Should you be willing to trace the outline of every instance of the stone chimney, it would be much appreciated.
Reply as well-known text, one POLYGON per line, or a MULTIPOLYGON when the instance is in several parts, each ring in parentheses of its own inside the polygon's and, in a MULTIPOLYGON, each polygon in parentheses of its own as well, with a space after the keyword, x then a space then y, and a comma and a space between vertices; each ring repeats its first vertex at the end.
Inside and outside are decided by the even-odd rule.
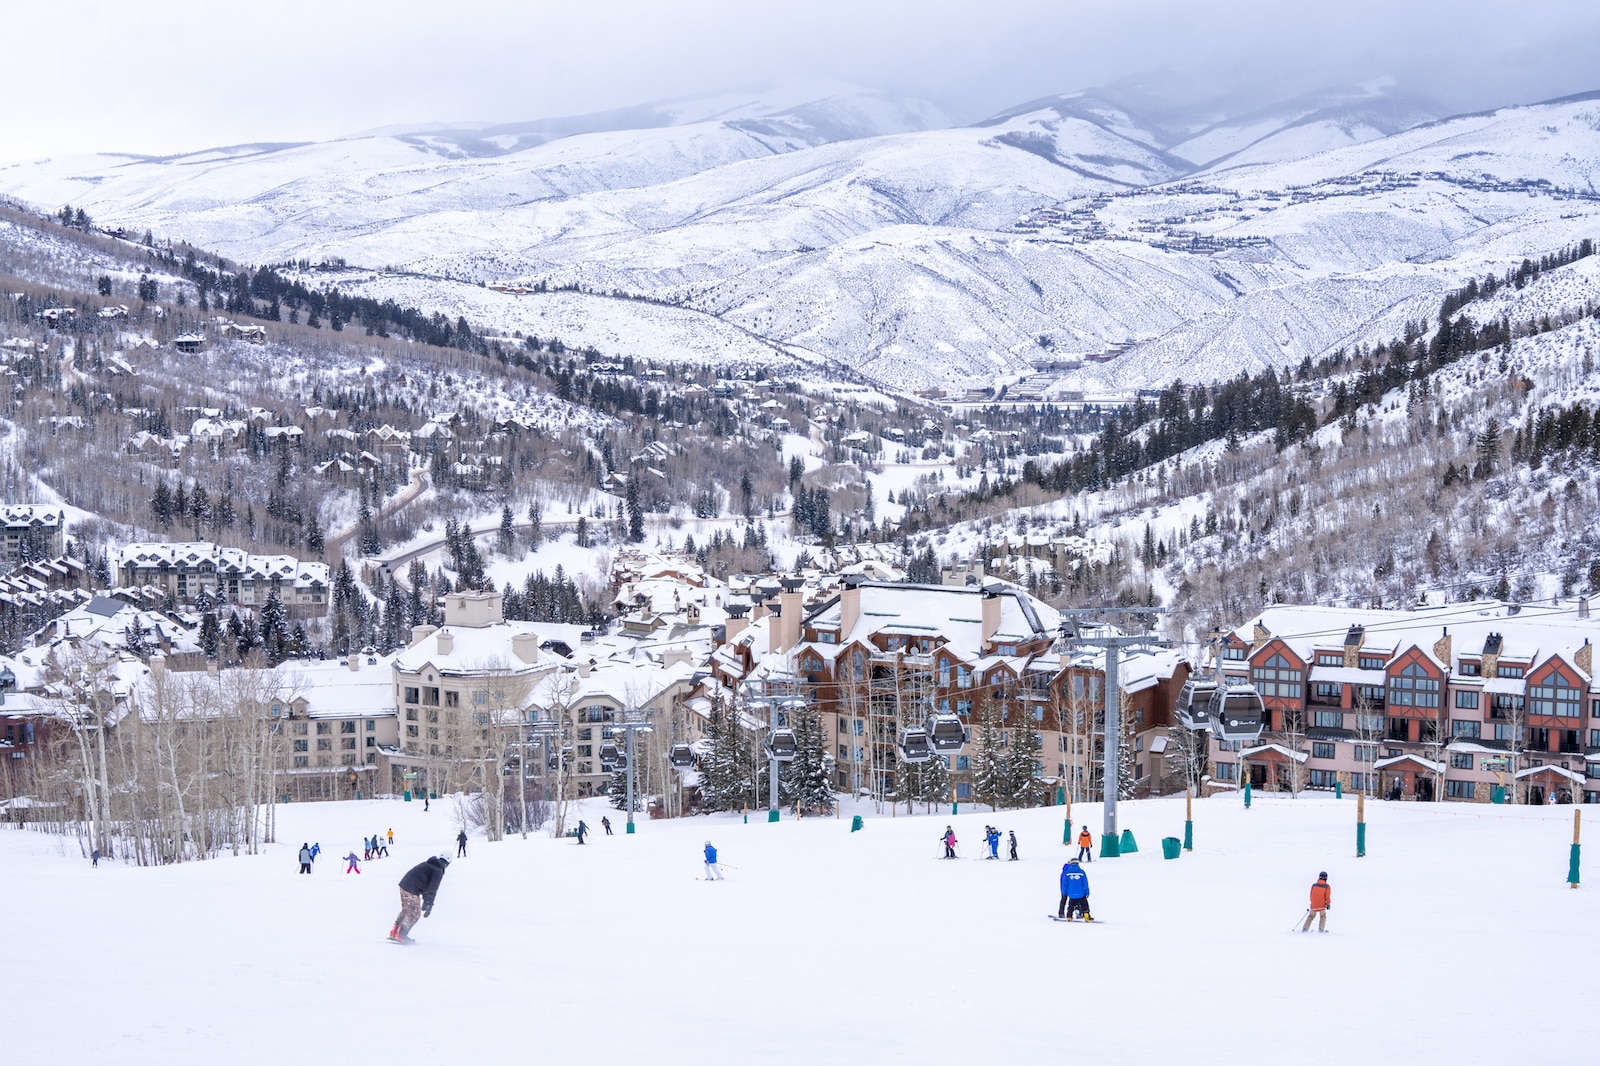
POLYGON ((1503 643, 1501 633, 1492 633, 1486 638, 1482 653, 1481 666, 1481 675, 1487 679, 1497 677, 1498 663, 1503 643))
POLYGON ((1272 638, 1272 634, 1258 621, 1253 623, 1253 627, 1251 651, 1253 652, 1263 646, 1272 638))
POLYGON ((539 638, 537 634, 532 632, 519 632, 512 635, 512 654, 521 662, 531 664, 537 662, 539 658, 539 638))
POLYGON ((1364 627, 1359 625, 1350 627, 1345 638, 1343 646, 1343 667, 1349 669, 1353 669, 1359 667, 1359 653, 1365 639, 1364 627))
POLYGON ((1433 647, 1433 653, 1444 665, 1447 672, 1451 671, 1452 665, 1453 640, 1450 636, 1446 626, 1441 637, 1433 647))
POLYGON ((453 652, 454 636, 448 629, 443 629, 438 631, 435 637, 436 641, 437 653, 441 656, 448 656, 453 652))
POLYGON ((982 644, 987 645, 998 630, 1001 617, 1001 586, 992 584, 984 587, 981 597, 981 630, 980 639, 982 644))
POLYGON ((841 642, 849 639, 852 632, 859 619, 861 594, 859 575, 846 575, 843 580, 840 596, 840 638, 841 642))
POLYGON ((420 624, 412 627, 411 638, 411 646, 415 646, 432 634, 437 631, 437 627, 430 624, 420 624))
POLYGON ((1585 673, 1592 676, 1593 672, 1592 666, 1593 652, 1593 646, 1586 637, 1584 644, 1574 655, 1574 664, 1585 673))

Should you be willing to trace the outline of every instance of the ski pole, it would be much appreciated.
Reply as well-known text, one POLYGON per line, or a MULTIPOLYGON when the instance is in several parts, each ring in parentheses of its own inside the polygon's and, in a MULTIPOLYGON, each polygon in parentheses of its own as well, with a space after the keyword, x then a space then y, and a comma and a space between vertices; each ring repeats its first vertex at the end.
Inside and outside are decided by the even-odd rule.
POLYGON ((1296 923, 1292 926, 1290 931, 1294 931, 1294 929, 1301 926, 1310 915, 1311 913, 1309 907, 1306 912, 1302 915, 1300 919, 1297 919, 1296 923))

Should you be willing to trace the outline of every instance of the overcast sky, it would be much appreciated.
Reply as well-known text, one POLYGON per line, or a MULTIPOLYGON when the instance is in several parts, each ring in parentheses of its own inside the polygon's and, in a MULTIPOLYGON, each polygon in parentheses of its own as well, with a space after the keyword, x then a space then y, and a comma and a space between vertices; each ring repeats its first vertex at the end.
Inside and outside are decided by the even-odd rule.
POLYGON ((201 0, 13 0, 5 14, 7 107, 0 114, 0 158, 15 159, 96 150, 164 154, 238 142, 325 139, 384 125, 476 120, 502 122, 572 114, 772 81, 842 81, 927 96, 974 120, 1030 98, 1102 84, 1175 63, 1214 78, 1293 76, 1352 82, 1386 74, 1458 111, 1600 89, 1600 4, 1589 0, 1349 0, 1328 4, 1299 0, 1122 0, 1089 4, 1074 0, 810 0, 773 3, 756 0, 452 0, 448 2, 304 0, 248 5, 201 0))

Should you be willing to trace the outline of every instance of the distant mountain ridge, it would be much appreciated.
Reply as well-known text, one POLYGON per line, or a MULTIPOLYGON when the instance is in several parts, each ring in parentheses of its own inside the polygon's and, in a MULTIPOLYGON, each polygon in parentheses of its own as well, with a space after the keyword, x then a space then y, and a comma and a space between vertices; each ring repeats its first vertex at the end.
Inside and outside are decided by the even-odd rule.
MULTIPOLYGON (((372 268, 394 267, 382 290, 458 306, 449 284, 536 284, 640 295, 699 311, 808 363, 839 363, 888 386, 908 389, 1016 380, 1038 364, 1121 347, 1120 358, 1067 371, 1055 384, 1059 393, 1225 376, 1240 368, 1291 364, 1423 310, 1467 273, 1596 234, 1600 112, 1587 97, 1452 118, 1385 83, 1370 83, 1271 102, 1220 97, 1192 101, 1158 86, 1123 85, 1031 101, 967 126, 931 102, 849 87, 740 92, 528 123, 393 128, 317 144, 238 146, 163 160, 105 156, 0 166, 0 191, 51 210, 70 202, 104 222, 186 239, 248 263, 338 257, 372 268)), ((533 295, 473 308, 496 328, 538 330, 545 313, 533 295)), ((660 333, 629 325, 627 307, 606 309, 604 338, 627 354, 649 354, 660 333)), ((716 360, 724 334, 711 330, 686 353, 716 360)), ((566 300, 562 332, 583 339, 566 300)))

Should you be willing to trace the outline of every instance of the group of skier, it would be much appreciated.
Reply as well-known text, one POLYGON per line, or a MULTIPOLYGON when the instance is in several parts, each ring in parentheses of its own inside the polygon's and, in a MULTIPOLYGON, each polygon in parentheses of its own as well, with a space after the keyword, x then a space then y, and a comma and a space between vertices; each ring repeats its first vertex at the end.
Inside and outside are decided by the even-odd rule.
MULTIPOLYGON (((993 826, 985 826, 983 838, 988 851, 987 859, 998 860, 1002 832, 993 826)), ((952 827, 947 825, 946 829, 939 839, 944 849, 943 859, 955 859, 958 841, 952 827)), ((1015 861, 1019 859, 1017 838, 1014 830, 1007 833, 1008 853, 1009 861, 1015 861)))

